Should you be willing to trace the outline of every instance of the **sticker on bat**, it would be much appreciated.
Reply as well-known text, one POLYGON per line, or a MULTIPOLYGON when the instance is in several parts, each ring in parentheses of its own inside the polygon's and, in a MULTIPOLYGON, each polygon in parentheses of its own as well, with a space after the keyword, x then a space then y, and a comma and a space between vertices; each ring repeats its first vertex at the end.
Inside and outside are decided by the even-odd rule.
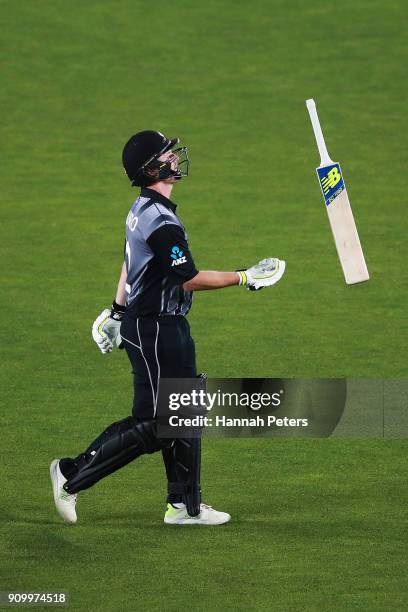
POLYGON ((321 187, 324 199, 327 206, 345 189, 344 181, 342 176, 341 169, 339 164, 335 164, 322 168, 318 168, 316 170, 321 187))

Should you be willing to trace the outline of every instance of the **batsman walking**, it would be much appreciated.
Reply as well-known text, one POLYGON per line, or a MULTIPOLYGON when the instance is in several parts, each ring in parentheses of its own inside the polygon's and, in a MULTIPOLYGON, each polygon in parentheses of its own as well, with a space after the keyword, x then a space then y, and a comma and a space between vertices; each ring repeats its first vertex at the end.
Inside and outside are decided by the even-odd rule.
POLYGON ((186 316, 191 308, 194 291, 216 289, 236 285, 256 290, 275 284, 284 274, 286 263, 275 258, 266 258, 249 269, 236 272, 198 271, 189 248, 187 233, 176 212, 176 205, 170 198, 174 184, 188 175, 189 160, 186 147, 177 147, 179 138, 169 139, 159 132, 147 130, 133 135, 123 149, 122 162, 132 185, 142 188, 126 219, 126 237, 123 264, 116 295, 111 308, 103 310, 94 323, 92 331, 93 337, 102 353, 109 353, 116 347, 123 346, 132 365, 134 390, 132 415, 111 425, 75 458, 54 459, 50 467, 55 505, 61 517, 70 524, 77 521, 76 506, 78 493, 146 453, 162 452, 168 483, 167 508, 163 519, 166 524, 189 525, 193 524, 216 525, 228 522, 231 516, 201 502, 200 468, 201 460, 201 439, 162 439, 157 434, 157 399, 161 378, 192 378, 197 377, 195 347, 186 316))

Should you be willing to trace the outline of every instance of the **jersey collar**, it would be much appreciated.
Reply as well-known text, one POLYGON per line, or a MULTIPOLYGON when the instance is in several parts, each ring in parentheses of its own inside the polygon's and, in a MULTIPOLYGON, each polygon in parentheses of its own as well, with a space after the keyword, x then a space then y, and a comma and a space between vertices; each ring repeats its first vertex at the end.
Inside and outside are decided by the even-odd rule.
POLYGON ((162 204, 167 208, 175 212, 177 205, 167 198, 158 192, 149 188, 143 187, 141 190, 141 196, 150 198, 151 199, 162 204))

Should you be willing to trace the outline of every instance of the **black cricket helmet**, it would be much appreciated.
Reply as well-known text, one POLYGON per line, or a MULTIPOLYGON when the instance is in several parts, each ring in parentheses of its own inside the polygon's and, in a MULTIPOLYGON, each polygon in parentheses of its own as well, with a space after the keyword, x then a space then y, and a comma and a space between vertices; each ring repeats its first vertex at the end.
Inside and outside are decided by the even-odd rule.
POLYGON ((187 147, 180 147, 172 151, 173 155, 165 161, 159 161, 158 158, 163 154, 170 150, 180 142, 179 138, 168 139, 161 132, 149 130, 139 132, 131 137, 125 145, 122 154, 122 160, 125 171, 133 186, 142 186, 146 187, 155 183, 161 180, 172 178, 179 180, 184 176, 188 175, 189 160, 187 153, 187 147))

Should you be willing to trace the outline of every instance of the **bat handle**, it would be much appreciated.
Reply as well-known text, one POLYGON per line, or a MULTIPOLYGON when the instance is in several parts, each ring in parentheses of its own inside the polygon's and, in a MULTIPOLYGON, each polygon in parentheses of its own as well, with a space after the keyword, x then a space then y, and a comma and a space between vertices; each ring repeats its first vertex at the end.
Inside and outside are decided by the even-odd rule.
POLYGON ((315 101, 311 99, 306 100, 306 104, 309 114, 318 148, 321 159, 321 166, 324 166, 334 162, 331 159, 328 152, 323 135, 318 116, 315 101))

